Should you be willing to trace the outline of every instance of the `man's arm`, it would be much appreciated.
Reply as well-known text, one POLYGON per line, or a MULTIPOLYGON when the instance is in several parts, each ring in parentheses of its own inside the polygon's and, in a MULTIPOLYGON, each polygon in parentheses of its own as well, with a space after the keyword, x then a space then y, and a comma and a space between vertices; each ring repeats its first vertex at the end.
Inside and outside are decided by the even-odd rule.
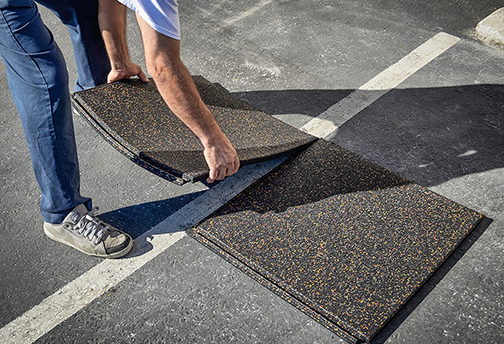
POLYGON ((203 152, 210 171, 207 181, 211 183, 216 180, 220 180, 237 172, 239 168, 239 161, 236 151, 215 120, 213 115, 201 99, 191 76, 180 59, 180 42, 156 31, 137 14, 137 19, 142 33, 146 62, 149 73, 153 78, 161 95, 170 108, 189 128, 200 140, 204 148, 203 152))
MULTIPOLYGON (((239 168, 239 160, 235 150, 229 140, 221 130, 207 106, 203 103, 195 86, 191 76, 180 59, 180 42, 157 32, 137 14, 137 18, 142 34, 147 68, 164 100, 177 117, 198 137, 204 148, 203 152, 209 168, 209 177, 207 181, 211 183, 216 180, 220 180, 237 172, 239 168)), ((136 75, 142 80, 147 81, 147 79, 139 67, 130 61, 126 38, 126 7, 114 0, 99 0, 100 4, 99 19, 100 28, 105 42, 112 68, 108 78, 109 82, 136 75)))
POLYGON ((106 81, 110 83, 115 81, 133 76, 137 76, 143 81, 147 82, 148 79, 139 66, 131 62, 126 39, 126 7, 115 0, 99 0, 99 13, 98 17, 100 28, 111 64, 111 70, 106 81))

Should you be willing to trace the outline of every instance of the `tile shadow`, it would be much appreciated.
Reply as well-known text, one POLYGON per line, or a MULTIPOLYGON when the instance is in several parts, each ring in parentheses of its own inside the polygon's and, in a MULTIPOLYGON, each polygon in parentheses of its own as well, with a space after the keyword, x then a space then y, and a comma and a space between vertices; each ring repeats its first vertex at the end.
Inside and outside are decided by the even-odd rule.
POLYGON ((139 204, 114 210, 109 212, 99 214, 99 218, 115 227, 119 228, 130 235, 135 239, 152 228, 165 219, 173 214, 185 205, 201 195, 204 191, 188 194, 168 199, 139 204))
MULTIPOLYGON (((504 85, 493 85, 488 84, 446 87, 409 89, 394 89, 342 125, 335 134, 327 139, 423 186, 434 186, 454 178, 504 167, 504 156, 501 151, 504 146, 504 85)), ((297 114, 313 117, 318 115, 353 91, 350 90, 282 90, 280 91, 259 91, 233 94, 272 115, 297 114)))

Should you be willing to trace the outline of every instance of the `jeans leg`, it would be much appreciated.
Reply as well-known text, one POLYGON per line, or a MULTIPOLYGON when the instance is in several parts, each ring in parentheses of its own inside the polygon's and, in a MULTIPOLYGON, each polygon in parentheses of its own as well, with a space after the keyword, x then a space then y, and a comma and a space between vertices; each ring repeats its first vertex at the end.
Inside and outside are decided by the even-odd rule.
POLYGON ((31 157, 36 178, 42 194, 40 208, 45 221, 52 223, 60 223, 72 208, 85 202, 90 207, 90 199, 80 196, 80 180, 68 84, 68 76, 64 59, 50 32, 42 22, 36 6, 32 0, 0 0, 0 54, 6 66, 10 90, 22 121, 31 157))
POLYGON ((35 0, 39 3, 54 12, 67 27, 69 30, 74 49, 74 54, 78 71, 78 78, 75 87, 75 91, 87 89, 106 82, 108 74, 110 70, 110 65, 104 42, 101 35, 98 22, 98 0, 35 0))

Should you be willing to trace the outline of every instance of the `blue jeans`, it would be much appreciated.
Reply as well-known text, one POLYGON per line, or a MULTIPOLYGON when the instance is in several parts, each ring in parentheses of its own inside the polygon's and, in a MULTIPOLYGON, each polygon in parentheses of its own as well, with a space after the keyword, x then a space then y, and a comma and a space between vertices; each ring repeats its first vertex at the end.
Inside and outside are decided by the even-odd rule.
MULTIPOLYGON (((68 213, 76 206, 83 203, 90 209, 92 200, 81 196, 79 171, 68 83, 68 74, 63 56, 50 31, 43 23, 33 0, 0 0, 0 54, 6 67, 9 87, 22 122, 32 161, 35 176, 41 191, 41 201, 40 208, 44 221, 51 223, 61 223, 68 213)), ((78 78, 74 90, 81 90, 105 83, 110 67, 105 48, 98 26, 98 5, 96 0, 42 0, 38 2, 52 10, 70 30, 78 72, 78 78)))

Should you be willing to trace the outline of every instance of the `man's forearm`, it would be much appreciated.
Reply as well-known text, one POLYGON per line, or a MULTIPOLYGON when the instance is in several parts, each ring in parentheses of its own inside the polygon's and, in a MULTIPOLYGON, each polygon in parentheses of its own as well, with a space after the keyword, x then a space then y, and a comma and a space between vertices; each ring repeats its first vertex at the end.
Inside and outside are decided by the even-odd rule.
POLYGON ((143 81, 147 81, 146 77, 139 66, 131 62, 126 37, 126 7, 115 0, 99 0, 99 13, 98 17, 100 28, 112 69, 106 81, 111 82, 133 76, 137 76, 143 81))
POLYGON ((106 47, 113 68, 119 69, 122 63, 125 59, 129 59, 129 55, 126 38, 126 7, 115 0, 99 0, 99 16, 98 16, 100 28, 106 47))
POLYGON ((210 169, 208 182, 212 182, 215 178, 220 180, 236 172, 239 167, 239 160, 236 152, 231 143, 222 131, 211 112, 201 99, 192 79, 189 73, 180 59, 180 41, 158 33, 137 14, 137 19, 141 28, 147 66, 149 72, 153 78, 162 97, 176 116, 184 122, 187 126, 200 140, 204 148, 203 152, 210 169))

